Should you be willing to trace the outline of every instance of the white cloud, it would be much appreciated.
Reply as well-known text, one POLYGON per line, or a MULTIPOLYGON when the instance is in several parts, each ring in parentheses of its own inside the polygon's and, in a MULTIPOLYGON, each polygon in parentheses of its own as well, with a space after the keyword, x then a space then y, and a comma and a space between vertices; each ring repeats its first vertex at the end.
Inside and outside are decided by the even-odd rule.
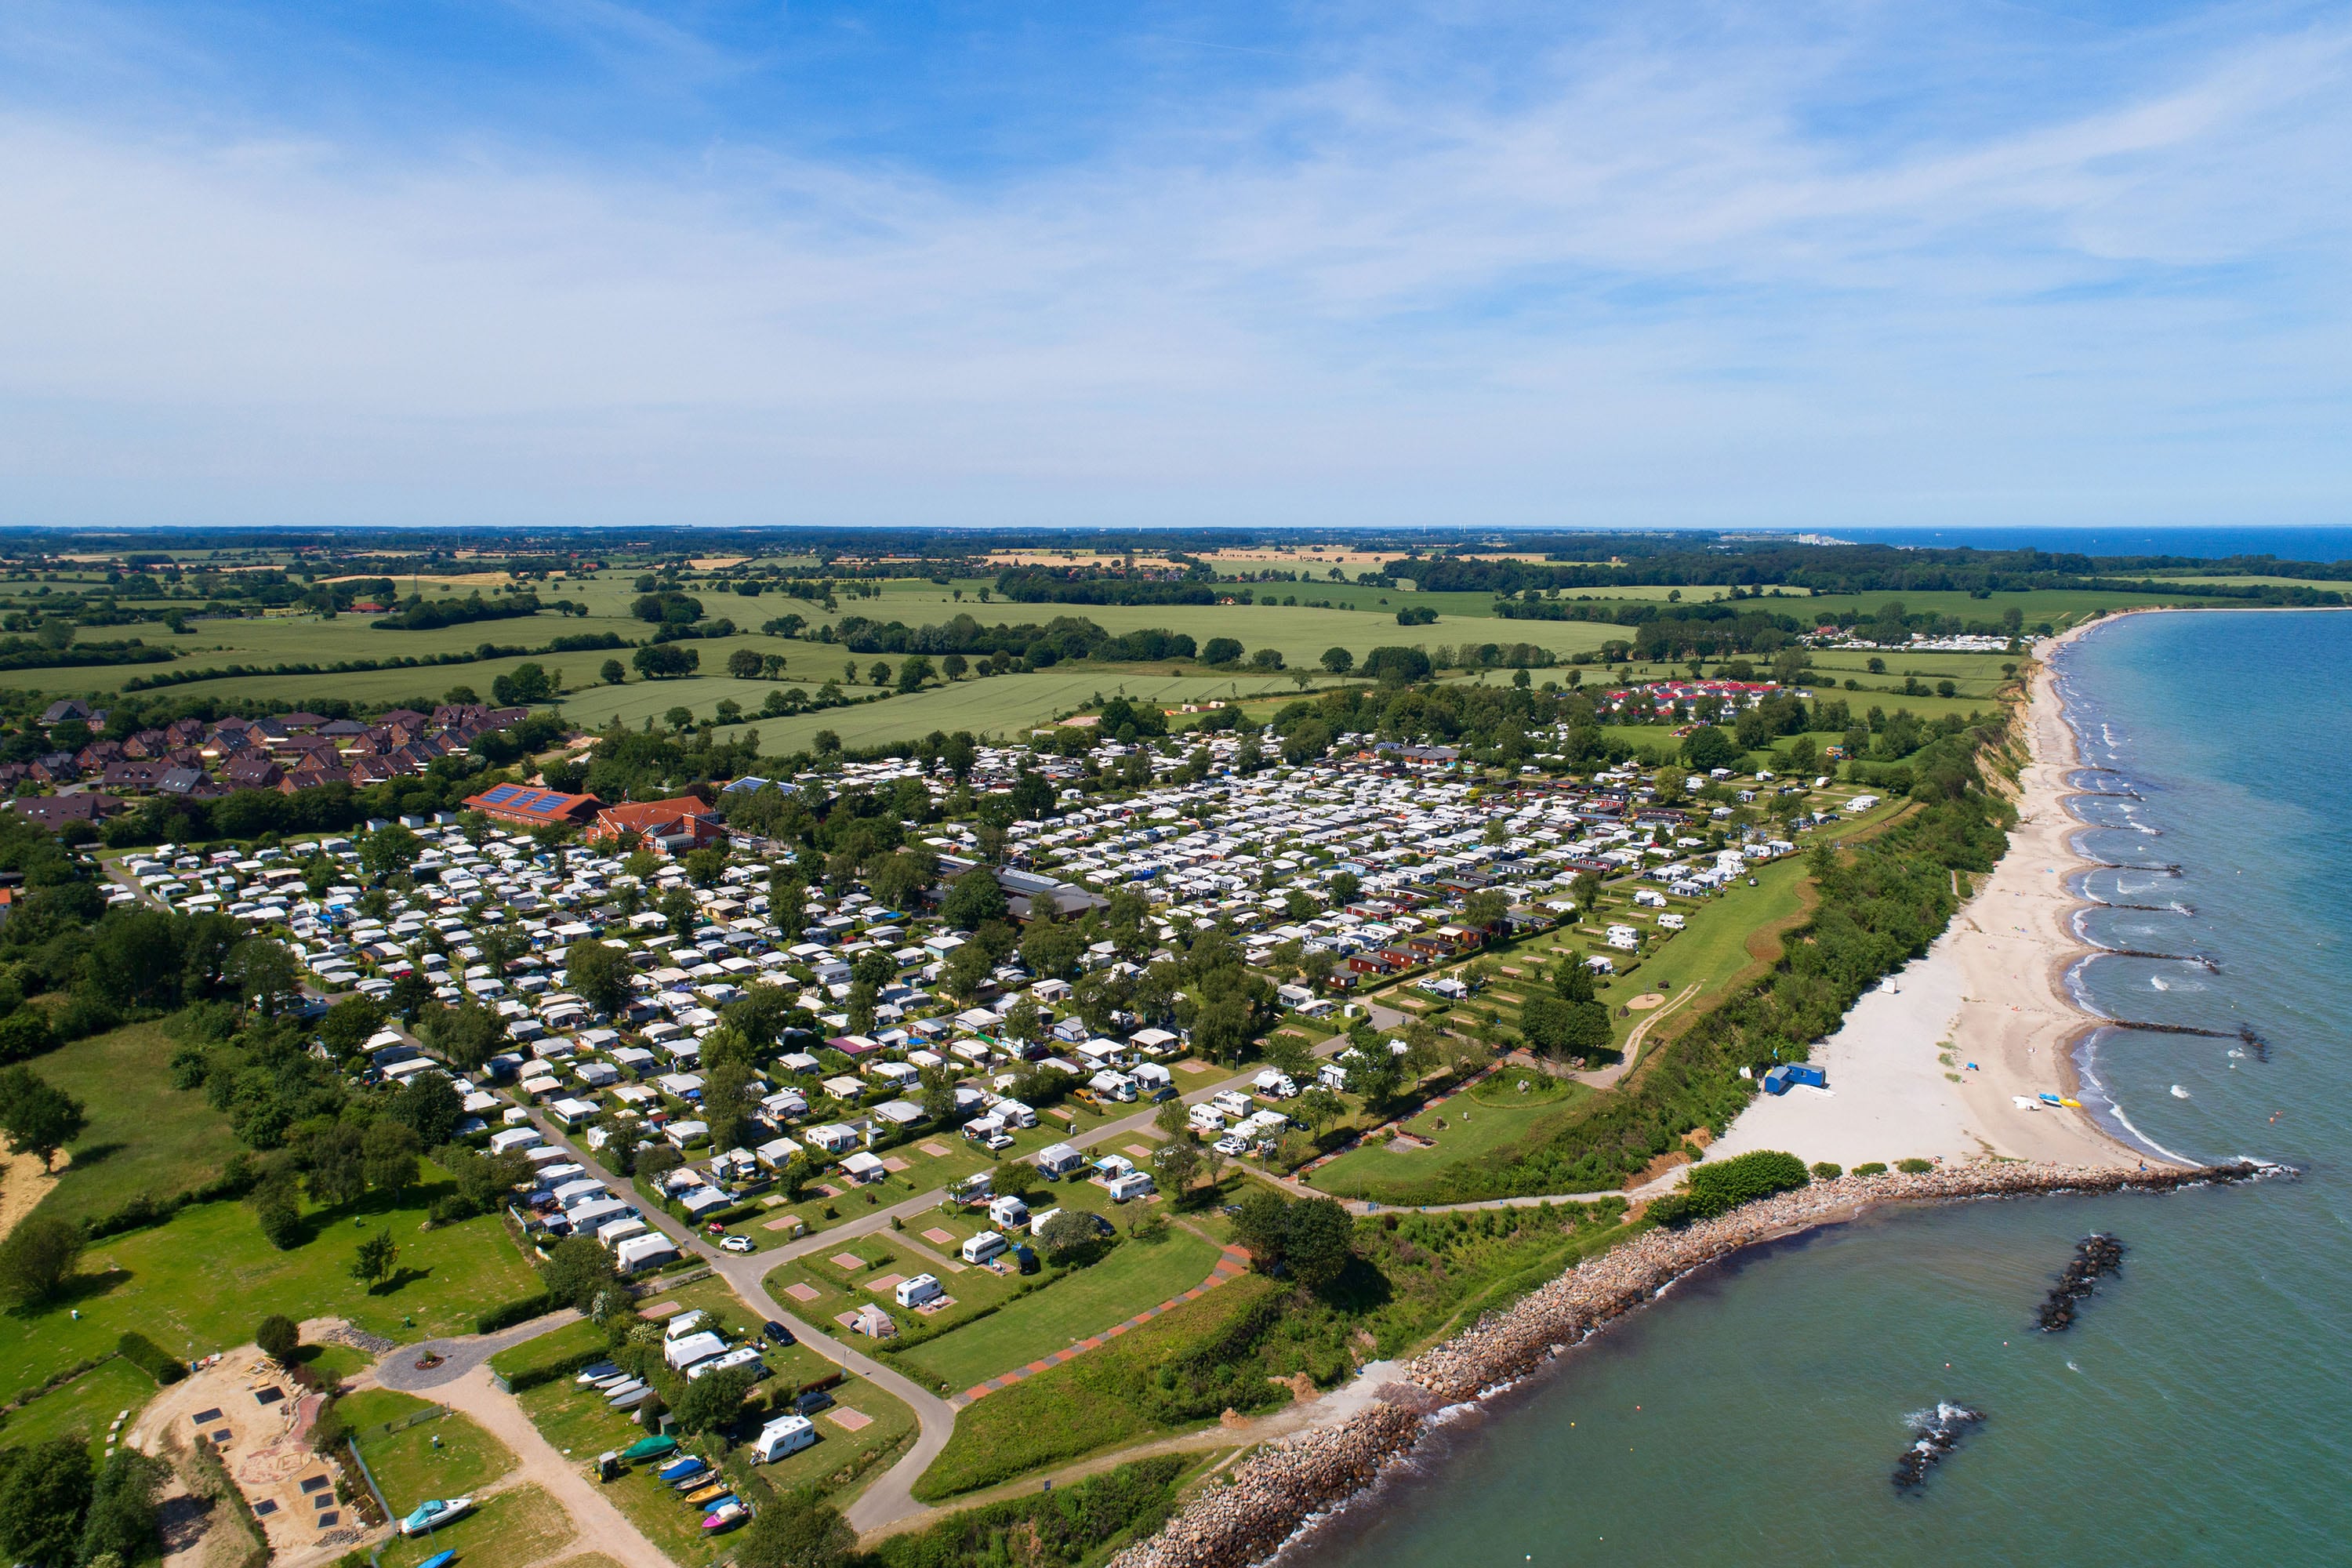
MULTIPOLYGON (((2201 518, 2219 497, 2294 515, 2341 506, 2348 468, 2332 435, 2345 399, 2346 37, 2262 37, 2148 65, 2059 115, 1875 139, 1817 123, 1855 65, 1852 39, 1671 40, 1632 32, 1553 51, 1500 95, 1457 73, 1404 71, 1376 53, 1179 126, 1146 121, 1092 158, 986 184, 725 144, 657 173, 528 155, 478 135, 441 154, 384 153, 301 126, 171 133, 24 107, 1 122, 0 411, 0 521, 590 520, 1706 521, 2147 520, 2150 508, 2201 518)), ((723 70, 683 36, 656 40, 680 70, 723 70)), ((617 7, 595 22, 625 42, 641 21, 617 7)))

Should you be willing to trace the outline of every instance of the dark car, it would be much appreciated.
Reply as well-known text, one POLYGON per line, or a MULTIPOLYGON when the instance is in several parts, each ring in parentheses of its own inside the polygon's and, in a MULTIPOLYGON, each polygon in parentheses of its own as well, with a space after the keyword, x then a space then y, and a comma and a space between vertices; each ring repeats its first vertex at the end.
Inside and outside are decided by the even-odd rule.
POLYGON ((767 1321, 763 1326, 763 1332, 768 1340, 777 1344, 789 1346, 795 1343, 794 1336, 784 1324, 774 1321, 767 1321))
POLYGON ((794 1402, 795 1412, 804 1416, 811 1415, 833 1405, 835 1402, 833 1395, 828 1392, 822 1390, 814 1390, 800 1394, 794 1402))

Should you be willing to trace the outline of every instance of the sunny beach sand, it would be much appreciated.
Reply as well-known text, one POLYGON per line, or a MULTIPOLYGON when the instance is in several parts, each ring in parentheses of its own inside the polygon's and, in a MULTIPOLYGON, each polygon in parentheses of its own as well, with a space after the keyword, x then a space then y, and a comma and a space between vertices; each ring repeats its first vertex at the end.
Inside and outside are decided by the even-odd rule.
POLYGON ((2014 1098, 2076 1092, 2072 1044, 2097 1022, 2072 1004, 2063 985, 2066 971, 2091 950, 2074 934, 2073 916, 2083 905, 2070 883, 2086 866, 2069 843, 2083 826, 2062 805, 2079 758, 2053 686, 2047 656, 2086 628, 2077 628, 2046 647, 2032 671, 2025 724, 2031 760, 2021 776, 2020 820, 2000 865, 1927 953, 1865 995, 1811 1059, 1824 1066, 1831 1088, 1759 1098, 1708 1152, 1711 1159, 1766 1147, 1844 1165, 1915 1157, 1959 1161, 1993 1155, 2085 1165, 2161 1162, 2109 1136, 2083 1110, 2019 1110, 2014 1098), (1958 1066, 1948 1069, 1937 1058, 1940 1045, 1958 1066))

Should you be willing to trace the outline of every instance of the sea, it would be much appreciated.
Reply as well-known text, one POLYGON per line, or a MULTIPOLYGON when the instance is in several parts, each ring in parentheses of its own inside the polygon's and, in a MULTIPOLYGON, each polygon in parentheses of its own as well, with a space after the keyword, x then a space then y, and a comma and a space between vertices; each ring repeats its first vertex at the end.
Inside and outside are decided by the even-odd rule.
POLYGON ((2098 629, 2058 655, 2059 681, 2087 764, 2082 845, 2100 858, 2158 869, 2092 871, 2085 890, 2111 905, 2083 916, 2083 932, 2099 945, 2210 957, 2219 964, 2094 957, 2072 977, 2081 1000, 2119 1026, 2101 1030, 2082 1053, 2087 1100, 2126 1136, 2203 1162, 2249 1155, 2294 1167, 2294 1177, 2158 1196, 2053 1197, 1890 1209, 1751 1251, 1689 1279, 1503 1395, 1454 1415, 1415 1459, 1289 1549, 1296 1568, 1463 1568, 1468 1564, 2315 1564, 2352 1563, 2352 612, 2136 615, 2098 629), (2120 1237, 2126 1255, 2063 1333, 2039 1332, 2033 1313, 2081 1238, 2098 1231, 2120 1237), (1897 1489, 1894 1467, 1929 1413, 1945 1404, 1980 1414, 1919 1487, 1897 1489), (2214 1036, 2146 1032, 2131 1023, 2210 1027, 2214 1036))

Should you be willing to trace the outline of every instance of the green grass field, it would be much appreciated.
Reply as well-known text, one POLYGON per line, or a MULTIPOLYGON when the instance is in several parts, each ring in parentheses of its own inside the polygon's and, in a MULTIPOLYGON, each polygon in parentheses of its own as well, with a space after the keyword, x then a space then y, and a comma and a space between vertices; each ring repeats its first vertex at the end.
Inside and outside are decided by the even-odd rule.
MULTIPOLYGON (((517 1463, 514 1454, 472 1420, 455 1413, 389 1434, 362 1435, 357 1440, 359 1451, 395 1518, 430 1500, 469 1495, 510 1472, 517 1463)), ((350 1395, 339 1402, 340 1414, 356 1430, 394 1422, 431 1408, 431 1401, 379 1388, 350 1395)))
POLYGON ((8 1415, 0 1434, 0 1444, 23 1448, 67 1433, 79 1433, 88 1438, 94 1457, 102 1453, 110 1426, 120 1412, 129 1410, 133 1418, 156 1392, 156 1384, 146 1373, 126 1359, 115 1357, 8 1415))
POLYGON ((577 1535, 576 1528, 560 1502, 537 1485, 524 1485, 484 1500, 475 1513, 427 1536, 391 1538, 379 1559, 388 1568, 412 1568, 441 1551, 455 1551, 467 1568, 520 1568, 544 1560, 577 1535))
POLYGON ((108 1215, 141 1193, 168 1199, 215 1177, 238 1146, 225 1115, 212 1110, 204 1094, 172 1089, 167 1063, 175 1046, 159 1024, 144 1022, 65 1045, 32 1064, 37 1075, 83 1102, 89 1121, 41 1212, 77 1220, 108 1215))
POLYGON ((1450 1165, 1522 1141, 1547 1115, 1595 1092, 1577 1084, 1567 1092, 1525 1105, 1485 1103, 1468 1095, 1455 1095, 1402 1123, 1406 1131, 1436 1142, 1433 1149, 1404 1149, 1385 1141, 1355 1149, 1311 1173, 1311 1183, 1319 1190, 1341 1195, 1373 1196, 1390 1184, 1424 1180, 1450 1165))
POLYGON ((37 1384, 61 1366, 114 1350, 120 1333, 137 1329, 182 1360, 248 1342, 260 1317, 275 1312, 295 1319, 341 1314, 364 1329, 401 1341, 468 1331, 478 1311, 537 1289, 538 1280, 496 1221, 485 1217, 424 1233, 425 1208, 446 1182, 422 1184, 402 1205, 373 1197, 356 1210, 311 1211, 312 1238, 281 1253, 265 1241, 249 1207, 234 1202, 187 1208, 166 1225, 106 1238, 88 1247, 77 1275, 58 1299, 43 1307, 0 1315, 0 1391, 11 1393, 37 1384), (368 1292, 347 1274, 359 1238, 377 1227, 388 1227, 401 1247, 399 1282, 388 1289, 368 1292))
POLYGON ((1103 1331, 1202 1282, 1218 1262, 1219 1251, 1212 1243, 1172 1226, 1158 1240, 1125 1240, 1103 1260, 898 1358, 903 1368, 955 1393, 1103 1331))

